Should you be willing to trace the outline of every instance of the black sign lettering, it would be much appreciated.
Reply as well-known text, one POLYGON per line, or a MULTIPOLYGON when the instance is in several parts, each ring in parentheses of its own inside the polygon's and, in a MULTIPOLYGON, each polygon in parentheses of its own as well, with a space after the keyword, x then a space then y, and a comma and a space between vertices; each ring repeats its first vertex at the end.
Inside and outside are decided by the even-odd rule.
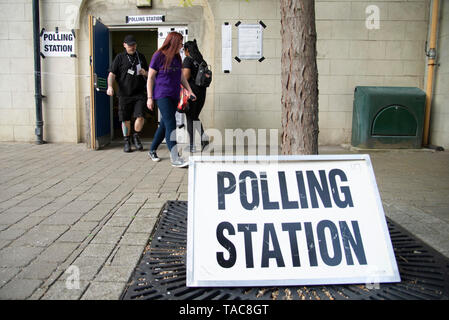
POLYGON ((72 41, 74 40, 73 35, 72 33, 44 33, 43 36, 44 41, 72 41))
POLYGON ((287 187, 285 173, 284 171, 283 171, 278 172, 280 190, 282 203, 282 208, 285 209, 297 209, 299 208, 298 201, 291 201, 289 200, 287 187))
POLYGON ((348 181, 346 176, 344 172, 342 170, 338 169, 332 169, 329 173, 329 181, 332 192, 333 198, 336 205, 341 208, 345 208, 348 206, 353 208, 353 204, 351 195, 350 190, 348 186, 344 186, 340 187, 340 191, 344 196, 344 200, 341 200, 338 191, 338 189, 336 181, 336 176, 339 176, 341 181, 345 182, 348 181))
POLYGON ((312 228, 312 224, 309 222, 305 222, 304 225, 305 229, 307 246, 308 250, 309 260, 310 266, 318 266, 316 249, 313 232, 312 228))
POLYGON ((239 176, 240 199, 242 206, 247 210, 252 210, 259 206, 259 198, 258 179, 255 173, 248 170, 244 170, 239 176), (250 178, 251 183, 252 199, 252 203, 248 202, 248 195, 246 185, 246 178, 250 178))
POLYGON ((257 225, 255 224, 238 224, 238 231, 244 233, 245 250, 246 266, 248 268, 254 268, 253 250, 252 239, 251 233, 257 231, 257 225))
POLYGON ((300 260, 298 247, 298 243, 297 239, 296 232, 301 230, 301 225, 298 221, 298 223, 282 223, 282 229, 283 231, 287 231, 289 234, 290 245, 292 258, 292 262, 294 267, 299 267, 300 265, 300 260))
POLYGON ((219 171, 217 174, 217 178, 218 200, 218 209, 221 210, 225 210, 225 195, 227 194, 231 194, 235 191, 236 187, 236 181, 235 177, 231 172, 223 171, 219 171), (227 179, 229 183, 227 187, 225 187, 225 185, 224 180, 227 179))
POLYGON ((318 181, 315 175, 314 171, 306 171, 310 195, 311 198, 312 208, 318 208, 317 191, 321 200, 324 206, 324 207, 328 208, 333 207, 330 200, 329 189, 327 182, 326 174, 324 170, 319 170, 320 179, 321 181, 321 185, 318 181))
POLYGON ((301 205, 301 208, 308 208, 308 203, 306 193, 305 185, 304 181, 303 172, 301 171, 296 171, 296 175, 298 188, 300 201, 301 205))
POLYGON ((279 203, 277 202, 271 202, 269 196, 270 198, 269 194, 267 178, 266 172, 260 172, 261 183, 261 187, 263 203, 263 210, 276 209, 274 210, 279 209, 279 203))
POLYGON ((275 259, 278 268, 286 267, 278 237, 276 232, 288 232, 291 257, 293 267, 301 267, 299 245, 304 239, 307 246, 310 267, 317 267, 320 260, 327 266, 337 266, 343 263, 340 236, 342 240, 346 259, 346 265, 354 265, 353 251, 360 265, 366 265, 367 262, 359 227, 357 221, 351 221, 353 232, 349 229, 347 221, 340 221, 336 224, 329 220, 320 220, 315 227, 311 222, 304 222, 304 234, 302 228, 301 222, 287 222, 276 225, 272 223, 264 223, 260 229, 256 223, 238 223, 235 228, 229 221, 224 221, 218 224, 216 231, 217 242, 227 251, 221 252, 216 252, 216 258, 219 265, 224 268, 233 268, 239 256, 243 257, 243 251, 239 254, 238 250, 244 250, 246 268, 255 268, 254 261, 260 261, 260 268, 269 268, 270 259, 275 259), (224 234, 226 230, 228 236, 236 236, 236 229, 243 234, 244 245, 235 244, 224 234), (262 242, 262 252, 257 258, 253 255, 260 253, 254 251, 254 240, 262 242), (319 250, 316 249, 315 236, 317 240, 319 250), (319 253, 321 260, 317 259, 319 253))
POLYGON ((276 259, 277 265, 279 267, 285 267, 285 266, 281 251, 273 223, 265 223, 264 226, 263 241, 262 256, 262 260, 261 267, 264 268, 269 267, 269 259, 273 258, 276 259), (270 237, 273 245, 273 250, 269 250, 270 237))
MULTIPOLYGON (((267 173, 262 171, 259 177, 252 171, 246 170, 241 172, 238 178, 238 183, 241 206, 247 210, 253 210, 259 208, 260 200, 262 196, 262 210, 278 210, 280 206, 279 202, 270 200, 275 195, 280 195, 282 205, 282 209, 299 209, 299 205, 303 209, 309 209, 307 192, 309 195, 312 207, 315 209, 320 207, 319 201, 323 204, 324 208, 332 208, 332 199, 336 206, 343 209, 354 206, 350 189, 348 185, 340 185, 340 182, 348 182, 346 174, 341 169, 331 169, 327 176, 325 170, 319 170, 319 181, 314 171, 310 170, 306 171, 307 183, 307 189, 304 175, 302 171, 296 171, 296 177, 299 199, 290 199, 286 179, 286 175, 284 171, 278 171, 278 181, 279 189, 269 190, 267 173), (247 191, 247 178, 249 178, 251 189, 247 191), (259 193, 259 179, 260 179, 260 189, 261 193, 259 193)), ((236 179, 233 173, 225 171, 218 171, 217 176, 218 210, 225 210, 225 196, 234 193, 237 186, 236 179)))
POLYGON ((71 45, 52 45, 46 44, 48 45, 44 45, 44 52, 72 52, 73 50, 73 46, 71 45))
POLYGON ((354 237, 352 234, 346 222, 344 221, 339 221, 340 231, 342 237, 343 243, 346 259, 348 265, 354 265, 353 259, 351 253, 351 246, 358 260, 361 265, 366 265, 367 263, 362 240, 359 228, 357 221, 351 221, 354 232, 354 237))
POLYGON ((326 265, 333 266, 339 265, 341 263, 342 257, 340 242, 337 228, 333 222, 329 220, 323 220, 318 223, 317 228, 317 234, 319 245, 321 257, 326 265), (325 233, 324 231, 326 228, 330 230, 331 239, 333 247, 334 255, 332 258, 329 255, 325 233))
POLYGON ((229 235, 235 235, 235 230, 231 223, 227 222, 221 222, 217 227, 216 234, 218 242, 227 250, 229 254, 229 258, 225 260, 223 252, 217 252, 217 261, 220 266, 224 268, 230 268, 234 265, 236 261, 237 255, 236 249, 232 242, 224 236, 223 231, 227 230, 229 235))

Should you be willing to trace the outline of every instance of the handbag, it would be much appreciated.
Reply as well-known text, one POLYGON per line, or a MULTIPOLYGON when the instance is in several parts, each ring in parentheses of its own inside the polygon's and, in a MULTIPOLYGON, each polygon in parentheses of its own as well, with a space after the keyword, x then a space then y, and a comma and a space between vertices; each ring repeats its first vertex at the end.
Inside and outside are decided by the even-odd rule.
POLYGON ((182 83, 180 86, 181 87, 180 92, 180 99, 177 106, 177 111, 180 113, 184 113, 188 112, 189 108, 189 103, 188 101, 190 97, 187 89, 183 87, 182 83))

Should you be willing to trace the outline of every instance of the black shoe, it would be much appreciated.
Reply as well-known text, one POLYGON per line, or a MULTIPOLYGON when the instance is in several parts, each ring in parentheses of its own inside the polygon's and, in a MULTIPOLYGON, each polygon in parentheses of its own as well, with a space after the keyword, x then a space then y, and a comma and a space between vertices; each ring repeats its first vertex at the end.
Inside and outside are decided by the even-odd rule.
POLYGON ((131 145, 129 137, 125 137, 124 142, 124 152, 128 153, 131 152, 131 145))
POLYGON ((205 141, 201 141, 201 151, 204 151, 205 149, 209 144, 210 143, 209 140, 203 140, 205 141))
POLYGON ((143 150, 143 146, 140 140, 139 134, 138 133, 134 133, 133 136, 133 142, 137 150, 141 151, 143 150))
POLYGON ((157 156, 156 151, 149 151, 148 155, 150 156, 151 160, 153 160, 155 162, 159 162, 161 159, 157 156))

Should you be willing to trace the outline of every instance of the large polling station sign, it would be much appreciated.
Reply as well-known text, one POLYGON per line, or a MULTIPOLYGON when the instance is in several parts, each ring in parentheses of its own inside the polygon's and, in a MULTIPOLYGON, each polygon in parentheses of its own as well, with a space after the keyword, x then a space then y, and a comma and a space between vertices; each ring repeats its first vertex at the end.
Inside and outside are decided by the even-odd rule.
POLYGON ((41 36, 41 53, 46 57, 72 57, 75 53, 75 35, 71 32, 52 32, 44 31, 41 36))
POLYGON ((368 155, 321 156, 211 157, 190 157, 189 173, 188 229, 187 244, 187 286, 255 286, 278 285, 309 285, 363 283, 400 282, 400 278, 371 162, 368 155))

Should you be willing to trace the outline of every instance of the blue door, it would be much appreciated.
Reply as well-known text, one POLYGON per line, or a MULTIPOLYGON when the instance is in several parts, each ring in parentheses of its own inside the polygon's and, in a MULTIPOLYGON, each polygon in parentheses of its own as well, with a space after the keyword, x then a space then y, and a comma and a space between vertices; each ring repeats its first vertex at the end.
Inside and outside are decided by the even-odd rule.
POLYGON ((111 142, 111 110, 110 97, 106 94, 107 86, 107 81, 109 65, 109 29, 95 17, 89 16, 91 72, 91 122, 91 145, 92 149, 99 149, 111 142))

